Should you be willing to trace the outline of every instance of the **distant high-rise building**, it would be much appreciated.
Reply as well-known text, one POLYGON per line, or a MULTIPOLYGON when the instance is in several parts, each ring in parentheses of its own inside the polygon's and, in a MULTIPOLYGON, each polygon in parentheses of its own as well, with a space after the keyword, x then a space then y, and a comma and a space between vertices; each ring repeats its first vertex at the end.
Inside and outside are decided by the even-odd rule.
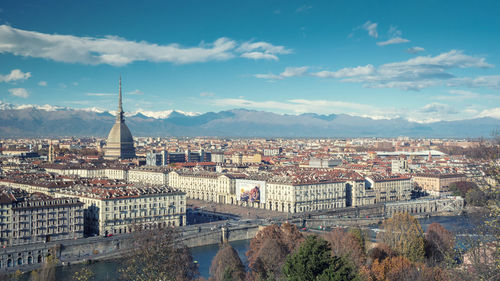
POLYGON ((197 151, 193 151, 187 150, 184 152, 169 152, 165 150, 161 151, 160 153, 148 152, 146 156, 146 166, 161 166, 170 164, 174 163, 195 162, 210 162, 212 153, 202 150, 197 151))
POLYGON ((164 165, 163 160, 164 158, 162 153, 158 153, 148 152, 146 155, 146 165, 149 166, 160 166, 164 165))
POLYGON ((394 159, 392 160, 391 161, 391 173, 394 174, 403 174, 409 172, 408 163, 409 162, 405 159, 394 159))
POLYGON ((122 107, 122 99, 121 80, 120 76, 119 87, 119 99, 117 116, 116 121, 111 130, 108 136, 106 145, 105 150, 104 159, 128 159, 136 157, 135 152, 134 143, 132 135, 129 129, 125 123, 124 117, 124 113, 122 107))

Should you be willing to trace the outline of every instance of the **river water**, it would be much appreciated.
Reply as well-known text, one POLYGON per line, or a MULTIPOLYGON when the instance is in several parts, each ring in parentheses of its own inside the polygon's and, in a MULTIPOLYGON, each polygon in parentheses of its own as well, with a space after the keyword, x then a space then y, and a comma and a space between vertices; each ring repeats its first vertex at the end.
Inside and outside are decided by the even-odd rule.
MULTIPOLYGON (((469 230, 473 227, 468 217, 464 216, 437 216, 424 219, 419 219, 424 232, 431 223, 437 222, 453 233, 457 233, 469 230)), ((219 248, 219 245, 210 245, 208 246, 197 247, 190 249, 194 259, 198 263, 200 275, 206 278, 209 278, 209 270, 212 259, 216 254, 219 248)), ((111 260, 98 262, 88 265, 95 275, 95 280, 119 280, 119 275, 118 271, 120 260, 111 260)), ((73 273, 81 269, 83 265, 72 265, 65 267, 61 267, 57 269, 57 280, 64 281, 71 280, 73 273)), ((248 249, 250 240, 244 240, 229 243, 235 248, 245 265, 247 265, 247 260, 245 253, 248 249)))

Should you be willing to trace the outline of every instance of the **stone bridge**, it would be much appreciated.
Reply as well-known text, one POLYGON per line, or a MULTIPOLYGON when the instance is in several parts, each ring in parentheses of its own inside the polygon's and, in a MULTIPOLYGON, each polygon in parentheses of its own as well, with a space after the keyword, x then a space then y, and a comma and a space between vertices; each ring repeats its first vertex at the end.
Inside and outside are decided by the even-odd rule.
POLYGON ((445 213, 460 214, 464 206, 464 199, 461 197, 447 197, 445 198, 437 198, 414 200, 398 202, 389 203, 385 203, 385 216, 390 217, 397 212, 406 212, 410 214, 426 214, 441 213, 445 213))

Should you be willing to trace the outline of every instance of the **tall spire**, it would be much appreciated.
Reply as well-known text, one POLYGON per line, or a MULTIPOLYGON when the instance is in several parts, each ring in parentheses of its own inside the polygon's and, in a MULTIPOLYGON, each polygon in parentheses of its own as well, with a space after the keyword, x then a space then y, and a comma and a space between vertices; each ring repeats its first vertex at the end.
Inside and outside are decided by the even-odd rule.
POLYGON ((119 100, 118 109, 117 118, 117 122, 123 122, 123 114, 122 101, 122 97, 121 80, 121 76, 120 74, 119 83, 119 100))

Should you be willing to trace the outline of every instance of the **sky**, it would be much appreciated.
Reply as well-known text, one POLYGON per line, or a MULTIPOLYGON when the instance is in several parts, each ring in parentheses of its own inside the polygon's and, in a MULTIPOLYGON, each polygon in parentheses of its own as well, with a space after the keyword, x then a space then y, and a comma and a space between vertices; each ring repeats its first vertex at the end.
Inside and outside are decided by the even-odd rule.
POLYGON ((121 75, 125 112, 142 112, 149 116, 161 116, 163 111, 173 110, 200 113, 238 108, 269 111, 282 114, 346 114, 375 118, 403 118, 418 122, 428 122, 486 117, 500 118, 500 1, 289 1, 36 1, 2 0, 0 4, 0 102, 21 105, 25 104, 115 110, 117 105, 118 82, 121 75))

